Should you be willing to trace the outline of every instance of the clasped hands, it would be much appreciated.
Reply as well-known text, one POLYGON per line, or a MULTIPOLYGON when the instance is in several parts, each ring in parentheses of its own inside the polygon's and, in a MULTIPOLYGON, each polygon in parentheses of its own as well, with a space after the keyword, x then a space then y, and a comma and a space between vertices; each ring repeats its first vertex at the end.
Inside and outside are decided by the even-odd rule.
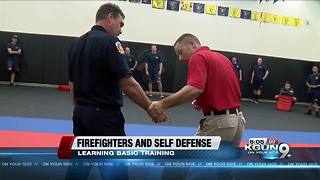
POLYGON ((153 101, 150 105, 147 110, 148 115, 152 118, 153 122, 158 123, 165 122, 168 118, 169 117, 165 114, 164 110, 163 103, 162 101, 153 101))

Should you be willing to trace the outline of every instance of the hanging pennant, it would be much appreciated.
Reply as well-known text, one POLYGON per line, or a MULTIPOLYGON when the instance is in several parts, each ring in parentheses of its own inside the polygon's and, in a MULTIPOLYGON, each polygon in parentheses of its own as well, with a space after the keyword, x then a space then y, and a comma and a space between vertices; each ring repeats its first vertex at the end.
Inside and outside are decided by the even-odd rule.
POLYGON ((205 4, 205 12, 206 14, 215 15, 217 14, 217 7, 218 6, 214 5, 205 4))
POLYGON ((165 0, 152 0, 152 8, 160 9, 164 9, 165 7, 165 0))
POLYGON ((228 16, 229 12, 229 7, 218 6, 218 15, 221 16, 228 16))
POLYGON ((180 3, 180 1, 176 0, 167 0, 167 10, 179 11, 180 3))
POLYGON ((241 14, 241 9, 240 8, 236 8, 230 7, 229 16, 230 17, 236 18, 240 18, 241 14))
POLYGON ((185 11, 192 12, 193 3, 188 1, 181 1, 181 10, 185 11))
POLYGON ((251 19, 251 11, 249 10, 245 10, 241 9, 241 13, 240 17, 243 19, 251 19))
POLYGON ((199 3, 193 3, 193 12, 197 13, 201 13, 202 15, 204 12, 204 10, 205 4, 199 3))

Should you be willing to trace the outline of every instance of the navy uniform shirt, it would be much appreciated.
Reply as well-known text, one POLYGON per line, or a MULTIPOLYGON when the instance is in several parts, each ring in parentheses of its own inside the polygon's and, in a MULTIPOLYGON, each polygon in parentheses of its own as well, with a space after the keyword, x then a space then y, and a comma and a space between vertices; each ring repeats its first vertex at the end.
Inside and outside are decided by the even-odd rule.
POLYGON ((152 54, 152 52, 151 51, 147 51, 144 56, 144 59, 147 64, 148 62, 148 69, 149 73, 158 73, 160 69, 160 63, 164 62, 163 61, 163 58, 160 52, 158 51, 157 50, 156 54, 152 54))
MULTIPOLYGON (((19 51, 17 50, 21 49, 21 45, 17 43, 18 44, 14 44, 10 42, 10 43, 7 44, 6 48, 7 48, 6 50, 10 49, 9 48, 13 51, 19 51)), ((9 54, 8 59, 9 60, 14 60, 19 61, 20 59, 21 54, 9 54)))
POLYGON ((232 63, 238 77, 239 79, 240 77, 240 73, 241 67, 239 63, 234 64, 232 63))
POLYGON ((254 79, 257 80, 262 80, 265 75, 267 70, 265 66, 263 64, 257 65, 259 64, 255 64, 253 68, 254 74, 254 79))
POLYGON ((123 105, 122 95, 118 83, 120 79, 127 76, 131 76, 131 73, 124 57, 124 51, 118 38, 111 35, 102 27, 94 25, 91 30, 82 36, 76 41, 74 42, 69 51, 69 75, 70 81, 74 83, 74 95, 76 103, 96 106, 119 107, 123 105))
POLYGON ((136 62, 136 60, 134 56, 130 54, 129 55, 125 55, 125 58, 129 67, 129 68, 133 68, 136 62))
MULTIPOLYGON (((310 85, 319 85, 320 83, 320 75, 318 74, 312 74, 308 76, 307 81, 310 85)), ((311 90, 315 89, 313 90, 318 89, 316 90, 320 89, 319 87, 317 88, 310 88, 311 90)))

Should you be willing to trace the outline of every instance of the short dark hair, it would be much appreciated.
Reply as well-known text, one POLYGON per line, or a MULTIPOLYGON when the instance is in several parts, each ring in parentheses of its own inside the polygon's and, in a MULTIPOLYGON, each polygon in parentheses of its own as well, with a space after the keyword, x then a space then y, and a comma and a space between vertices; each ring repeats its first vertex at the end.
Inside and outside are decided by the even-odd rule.
POLYGON ((109 14, 111 13, 113 17, 119 17, 119 15, 123 17, 124 19, 125 17, 125 15, 124 14, 118 5, 110 3, 106 3, 106 4, 101 5, 98 10, 96 14, 96 22, 103 19, 109 14))
POLYGON ((288 84, 290 85, 290 82, 287 81, 284 83, 285 85, 288 84))
POLYGON ((198 38, 192 34, 188 33, 184 33, 186 34, 181 35, 176 41, 174 44, 175 47, 177 43, 180 43, 184 40, 188 38, 189 39, 191 39, 195 41, 200 44, 201 44, 198 38))

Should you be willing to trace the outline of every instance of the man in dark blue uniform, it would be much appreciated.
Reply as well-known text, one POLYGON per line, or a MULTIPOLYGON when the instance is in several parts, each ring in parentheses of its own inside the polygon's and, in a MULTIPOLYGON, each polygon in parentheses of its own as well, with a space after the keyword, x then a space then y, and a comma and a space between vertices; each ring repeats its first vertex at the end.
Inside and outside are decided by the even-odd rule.
POLYGON ((156 45, 152 45, 151 47, 151 51, 147 51, 144 55, 145 67, 145 71, 147 76, 149 93, 149 97, 152 97, 152 84, 153 82, 157 82, 159 93, 160 91, 160 97, 163 98, 164 98, 162 90, 161 76, 163 67, 162 61, 163 63, 163 58, 162 54, 158 51, 156 45))
POLYGON ((10 86, 15 87, 14 81, 15 79, 16 73, 19 72, 19 66, 21 57, 22 49, 21 51, 21 46, 22 45, 18 44, 18 35, 13 35, 10 43, 8 43, 6 48, 8 53, 7 66, 8 70, 10 73, 10 86))
POLYGON ((251 82, 253 89, 253 95, 254 97, 253 102, 258 103, 259 97, 261 96, 261 92, 263 85, 264 80, 266 79, 269 73, 269 72, 266 67, 262 64, 262 59, 260 56, 257 60, 257 64, 254 65, 251 77, 251 82))
MULTIPOLYGON (((124 15, 121 9, 115 4, 108 3, 101 6, 98 10, 96 16, 96 25, 92 27, 90 31, 83 35, 76 41, 74 42, 69 51, 69 67, 70 89, 74 104, 73 119, 73 132, 75 136, 125 136, 124 125, 125 121, 121 109, 123 102, 121 90, 137 104, 146 110, 151 103, 138 83, 132 78, 130 70, 124 56, 124 51, 120 41, 116 36, 121 35, 121 29, 124 25, 124 15)), ((106 169, 99 170, 104 179, 128 179, 127 170, 125 167, 120 167, 112 171, 106 169)), ((88 175, 90 168, 79 169, 71 167, 68 171, 66 179, 86 179, 88 175)))
POLYGON ((236 72, 237 76, 239 79, 239 81, 242 81, 242 71, 241 67, 236 58, 237 57, 233 57, 232 56, 231 61, 236 72))
POLYGON ((131 72, 135 70, 133 69, 135 69, 137 65, 137 61, 133 55, 132 56, 131 51, 129 47, 126 47, 125 50, 125 56, 126 60, 131 72))
POLYGON ((310 103, 308 110, 305 114, 310 115, 312 114, 312 106, 315 110, 315 113, 316 117, 319 117, 319 105, 318 107, 320 92, 320 76, 318 72, 318 68, 317 66, 313 66, 312 69, 312 74, 309 75, 306 81, 306 84, 308 88, 308 94, 307 92, 308 100, 310 103))

